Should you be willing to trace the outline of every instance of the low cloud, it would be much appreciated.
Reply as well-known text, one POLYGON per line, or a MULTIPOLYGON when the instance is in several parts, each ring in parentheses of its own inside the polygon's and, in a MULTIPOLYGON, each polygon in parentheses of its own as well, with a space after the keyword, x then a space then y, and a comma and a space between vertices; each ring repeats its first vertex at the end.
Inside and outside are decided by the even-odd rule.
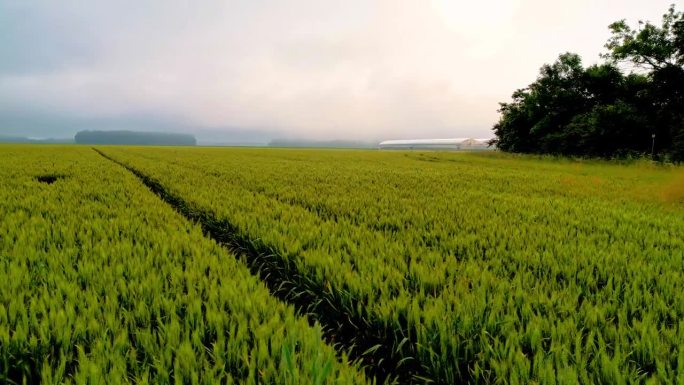
POLYGON ((553 4, 539 0, 493 1, 482 5, 451 0, 315 1, 222 1, 195 3, 181 1, 90 3, 69 0, 57 3, 18 0, 0 3, 0 48, 4 52, 0 70, 0 114, 12 117, 13 127, 44 132, 54 126, 54 136, 73 134, 64 122, 117 122, 131 124, 130 116, 146 116, 138 120, 142 126, 224 131, 231 127, 270 133, 278 137, 336 138, 370 140, 386 138, 488 136, 497 116, 498 102, 507 100, 513 90, 534 81, 538 67, 566 51, 580 52, 588 62, 595 61, 608 34, 606 25, 620 18, 657 20, 669 3, 607 0, 599 4, 585 0, 553 4))

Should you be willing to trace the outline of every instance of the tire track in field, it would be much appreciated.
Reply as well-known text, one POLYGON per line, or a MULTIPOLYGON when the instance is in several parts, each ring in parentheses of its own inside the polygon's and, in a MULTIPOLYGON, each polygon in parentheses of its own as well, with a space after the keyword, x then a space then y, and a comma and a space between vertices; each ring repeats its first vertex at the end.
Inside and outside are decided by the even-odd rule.
MULTIPOLYGON (((372 232, 388 238, 387 242, 397 242, 393 237, 400 231, 399 227, 394 225, 360 221, 350 212, 337 213, 332 211, 325 205, 314 204, 302 199, 282 197, 275 193, 267 191, 261 188, 256 188, 249 186, 239 186, 245 190, 290 207, 302 209, 317 217, 324 222, 330 222, 337 223, 340 221, 346 221, 350 225, 364 230, 367 232, 372 232)), ((405 290, 410 294, 414 294, 423 290, 423 294, 428 297, 435 298, 439 297, 443 291, 445 284, 433 285, 427 286, 410 272, 408 268, 409 260, 405 258, 406 267, 404 277, 407 283, 405 290)), ((187 164, 173 160, 161 159, 154 157, 139 153, 135 153, 135 156, 154 162, 165 162, 174 166, 195 172, 204 172, 201 168, 195 165, 187 164)), ((427 250, 431 250, 442 253, 436 242, 430 242, 423 246, 427 250)), ((443 254, 443 258, 461 258, 457 253, 443 254)))
MULTIPOLYGON (((431 382, 421 364, 415 359, 416 343, 413 336, 407 337, 393 328, 388 328, 378 321, 374 322, 345 310, 354 308, 354 301, 349 294, 344 292, 338 293, 313 280, 298 270, 292 258, 284 258, 276 250, 257 239, 253 239, 243 233, 228 221, 218 219, 211 213, 188 204, 183 198, 168 191, 162 184, 135 168, 106 154, 98 149, 93 148, 99 155, 131 172, 149 189, 187 219, 200 225, 205 234, 240 257, 248 266, 251 272, 259 277, 266 285, 273 296, 294 306, 298 314, 307 316, 310 322, 317 321, 323 326, 325 340, 339 351, 347 352, 350 358, 355 361, 360 360, 367 374, 379 383, 414 384, 431 382)), ((403 324, 401 330, 408 330, 403 324)))

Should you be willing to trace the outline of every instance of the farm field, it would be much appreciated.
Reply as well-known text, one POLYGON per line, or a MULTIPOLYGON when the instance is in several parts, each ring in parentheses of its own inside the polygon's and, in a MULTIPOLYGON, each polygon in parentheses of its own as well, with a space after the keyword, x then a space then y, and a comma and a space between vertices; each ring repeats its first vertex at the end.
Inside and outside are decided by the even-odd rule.
POLYGON ((56 147, 0 146, 0 323, 0 383, 85 384, 233 384, 282 383, 286 384, 367 383, 363 373, 323 342, 321 328, 294 314, 293 308, 276 300, 237 258, 203 235, 199 226, 190 223, 154 195, 130 173, 86 147, 56 147))
POLYGON ((0 380, 86 383, 90 379, 113 378, 122 383, 365 383, 586 383, 684 383, 684 169, 640 163, 626 165, 504 155, 499 153, 465 153, 156 147, 0 146, 0 251, 2 275, 13 278, 0 283, 0 380), (50 185, 35 179, 46 175, 62 176, 50 185))

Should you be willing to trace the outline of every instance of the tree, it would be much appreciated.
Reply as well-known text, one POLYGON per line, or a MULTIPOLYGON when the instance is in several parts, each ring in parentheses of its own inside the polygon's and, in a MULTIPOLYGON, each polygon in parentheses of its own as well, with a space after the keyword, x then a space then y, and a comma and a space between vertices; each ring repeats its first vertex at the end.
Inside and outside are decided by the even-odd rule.
POLYGON ((527 87, 513 92, 513 102, 500 104, 500 119, 494 127, 496 138, 493 142, 503 151, 609 157, 650 153, 651 136, 656 135, 656 152, 679 161, 684 161, 684 13, 676 11, 673 4, 664 15, 660 26, 640 21, 635 29, 622 20, 609 25, 612 35, 605 46, 610 51, 603 56, 608 62, 584 68, 580 56, 570 53, 563 54, 552 64, 543 66, 536 81, 527 87), (637 70, 625 75, 617 64, 631 62, 637 70))
POLYGON ((673 4, 664 15, 660 27, 648 22, 639 21, 637 28, 633 29, 623 20, 610 25, 612 36, 606 45, 610 53, 603 56, 615 62, 628 61, 643 69, 647 69, 651 82, 648 92, 654 112, 653 134, 656 134, 657 151, 669 153, 676 160, 684 160, 684 12, 677 12, 673 4))
MULTIPOLYGON (((604 151, 598 149, 600 143, 611 141, 610 136, 615 135, 614 142, 620 139, 617 132, 612 131, 602 134, 603 138, 598 141, 597 133, 605 131, 595 126, 607 120, 606 116, 615 115, 615 111, 633 112, 637 108, 630 105, 631 101, 619 100, 628 84, 626 79, 617 67, 611 64, 596 65, 585 69, 579 56, 572 53, 561 54, 554 64, 543 66, 536 81, 524 89, 518 90, 513 94, 513 103, 500 103, 501 118, 494 128, 497 139, 496 145, 504 151, 572 155, 589 155, 604 156, 604 151), (609 108, 597 108, 597 106, 612 106, 609 108)), ((634 124, 619 125, 619 129, 634 129, 634 124)))
POLYGON ((554 143, 554 138, 572 117, 583 103, 582 90, 577 88, 578 78, 582 76, 583 69, 579 55, 571 53, 567 53, 559 56, 558 60, 551 65, 544 65, 540 70, 540 74, 536 81, 524 89, 517 90, 513 96, 513 103, 500 103, 502 118, 494 128, 498 139, 497 146, 504 150, 516 152, 559 152, 554 143))
POLYGON ((605 46, 609 51, 604 57, 615 62, 628 61, 639 67, 646 67, 651 70, 656 70, 671 66, 684 67, 684 13, 675 11, 674 3, 663 16, 661 27, 657 27, 649 22, 639 21, 637 29, 630 27, 624 19, 611 24, 609 28, 612 34, 605 46))

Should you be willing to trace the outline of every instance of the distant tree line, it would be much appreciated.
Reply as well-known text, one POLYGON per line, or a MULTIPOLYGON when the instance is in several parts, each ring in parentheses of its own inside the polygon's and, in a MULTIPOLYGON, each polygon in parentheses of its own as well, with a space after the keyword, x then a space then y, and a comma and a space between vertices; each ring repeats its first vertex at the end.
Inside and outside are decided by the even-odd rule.
POLYGON ((609 25, 612 35, 605 46, 609 52, 601 56, 607 61, 601 64, 584 67, 579 55, 572 53, 561 54, 554 64, 543 66, 536 81, 527 87, 513 92, 511 103, 500 103, 500 119, 494 127, 496 137, 492 142, 502 151, 514 152, 599 157, 606 158, 649 155, 653 153, 662 160, 684 161, 684 13, 676 11, 673 4, 664 15, 660 26, 640 21, 635 29, 622 20, 609 25))
POLYGON ((124 145, 167 145, 190 146, 196 145, 196 140, 194 136, 186 134, 172 133, 146 132, 126 131, 80 131, 75 136, 75 142, 79 144, 101 144, 124 145))

